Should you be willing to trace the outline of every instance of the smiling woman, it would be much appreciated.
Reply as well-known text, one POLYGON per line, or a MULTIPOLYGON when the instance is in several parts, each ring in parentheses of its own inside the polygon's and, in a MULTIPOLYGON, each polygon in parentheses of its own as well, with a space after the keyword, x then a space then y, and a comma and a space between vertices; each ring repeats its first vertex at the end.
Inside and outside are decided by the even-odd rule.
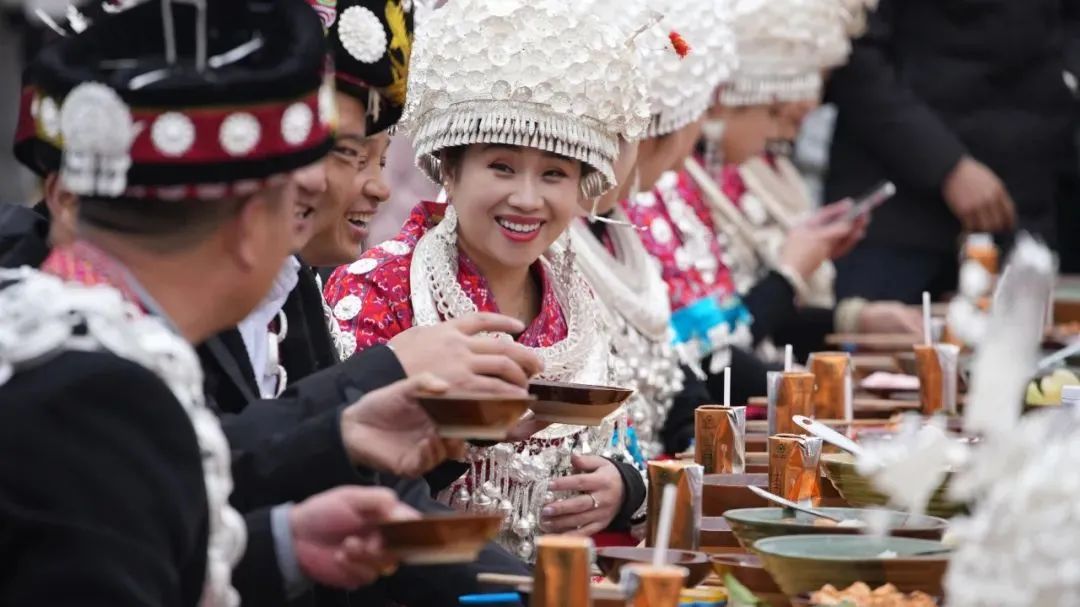
MULTIPOLYGON (((544 363, 542 379, 610 385, 609 339, 595 312, 597 304, 562 237, 587 200, 615 186, 614 164, 620 137, 635 138, 643 133, 650 117, 634 45, 595 16, 565 2, 455 0, 431 15, 428 35, 417 41, 410 84, 402 126, 415 140, 418 165, 447 191, 449 205, 426 202, 417 206, 397 237, 368 251, 356 263, 336 269, 324 292, 343 331, 354 338, 359 349, 388 341, 413 326, 431 325, 478 311, 499 312, 519 318, 527 328, 513 339, 532 350, 544 363), (576 82, 551 65, 579 54, 588 66, 575 64, 576 82), (590 52, 578 53, 587 40, 590 52)), ((471 470, 441 494, 453 508, 502 512, 506 518, 501 541, 523 558, 532 558, 533 536, 543 531, 590 535, 607 528, 625 528, 645 496, 643 484, 622 443, 625 414, 619 411, 598 427, 552 425, 524 442, 471 450, 471 470)))
MULTIPOLYGON (((475 144, 462 148, 452 148, 443 152, 444 181, 449 200, 457 212, 459 246, 493 284, 507 283, 504 298, 496 291, 496 300, 509 299, 516 293, 530 294, 529 301, 537 303, 536 289, 522 283, 528 279, 527 270, 559 237, 580 208, 581 195, 579 186, 583 171, 580 161, 533 148, 498 144, 475 144)), ((535 314, 535 309, 512 309, 503 304, 503 311, 528 323, 535 314)))

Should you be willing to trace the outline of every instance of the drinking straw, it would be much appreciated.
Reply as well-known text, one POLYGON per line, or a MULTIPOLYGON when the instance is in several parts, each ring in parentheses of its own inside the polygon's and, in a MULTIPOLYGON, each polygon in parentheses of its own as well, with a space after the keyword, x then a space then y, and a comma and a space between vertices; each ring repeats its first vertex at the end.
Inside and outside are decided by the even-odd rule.
POLYGON ((929 292, 924 291, 922 295, 924 344, 927 345, 932 345, 933 341, 931 319, 931 301, 929 292))
POLYGON ((669 546, 672 526, 673 524, 675 500, 676 496, 676 488, 673 484, 669 484, 664 487, 662 495, 659 525, 653 556, 653 566, 659 567, 665 564, 665 556, 669 546))
POLYGON ((731 405, 731 372, 730 367, 725 367, 724 372, 724 380, 723 405, 730 407, 731 405))
POLYGON ((792 371, 793 365, 793 348, 791 344, 787 344, 785 347, 784 364, 784 371, 788 372, 792 371))

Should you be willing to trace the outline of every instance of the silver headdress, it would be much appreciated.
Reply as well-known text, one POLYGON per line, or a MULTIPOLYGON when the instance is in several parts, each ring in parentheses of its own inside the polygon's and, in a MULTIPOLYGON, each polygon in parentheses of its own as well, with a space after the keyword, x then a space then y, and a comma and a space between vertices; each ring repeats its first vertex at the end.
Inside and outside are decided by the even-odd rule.
POLYGON ((727 3, 710 0, 592 0, 583 4, 582 10, 593 12, 636 37, 643 70, 647 79, 652 118, 646 135, 651 138, 671 133, 699 118, 708 109, 717 86, 730 78, 735 68, 737 59, 733 33, 730 28, 727 3), (676 36, 688 45, 689 51, 681 54, 673 45, 676 36))
POLYGON ((799 101, 818 98, 822 85, 822 72, 844 63, 850 52, 848 0, 731 0, 731 28, 735 33, 739 65, 730 84, 722 89, 720 99, 726 106, 755 105, 777 101, 799 101))
POLYGON ((643 63, 649 86, 650 101, 653 117, 648 133, 650 137, 658 137, 677 130, 702 116, 711 103, 717 86, 729 80, 736 67, 735 35, 731 29, 727 3, 714 0, 647 0, 648 8, 664 16, 661 22, 648 33, 655 41, 639 45, 643 52, 643 63), (690 49, 686 57, 670 51, 658 52, 655 47, 664 44, 674 32, 688 43, 690 49))
POLYGON ((597 196, 615 185, 613 162, 618 152, 618 136, 636 139, 644 134, 650 117, 645 82, 633 42, 597 15, 582 12, 565 0, 455 0, 434 11, 419 30, 414 46, 406 106, 400 127, 414 139, 418 166, 434 181, 440 178, 438 151, 448 147, 478 143, 499 143, 532 147, 578 159, 596 170, 581 184, 587 197, 597 196))
POLYGON ((698 0, 683 2, 672 0, 655 0, 650 4, 667 15, 664 22, 686 39, 691 48, 688 56, 679 58, 669 52, 658 56, 654 53, 645 63, 649 84, 653 116, 648 135, 655 137, 670 133, 700 118, 712 104, 716 88, 730 79, 736 68, 738 58, 735 47, 735 36, 731 29, 726 3, 713 0, 698 0))

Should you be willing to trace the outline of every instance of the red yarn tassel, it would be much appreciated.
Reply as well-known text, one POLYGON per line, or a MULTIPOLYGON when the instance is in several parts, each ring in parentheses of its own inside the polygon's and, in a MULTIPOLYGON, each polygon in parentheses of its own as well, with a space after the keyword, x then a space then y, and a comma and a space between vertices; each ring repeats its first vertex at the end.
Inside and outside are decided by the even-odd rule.
POLYGON ((669 35, 670 42, 677 55, 681 58, 685 58, 691 51, 691 47, 680 34, 672 30, 669 35))

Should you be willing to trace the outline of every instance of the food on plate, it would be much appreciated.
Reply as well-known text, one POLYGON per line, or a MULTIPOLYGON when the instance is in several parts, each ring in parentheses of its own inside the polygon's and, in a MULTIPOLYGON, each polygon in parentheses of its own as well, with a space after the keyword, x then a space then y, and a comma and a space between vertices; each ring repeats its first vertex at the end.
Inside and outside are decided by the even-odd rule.
POLYGON ((858 582, 843 590, 839 590, 831 585, 827 585, 810 595, 810 604, 821 607, 838 607, 842 606, 859 607, 937 607, 937 602, 930 596, 922 592, 917 591, 909 594, 901 593, 893 584, 887 584, 873 590, 866 584, 862 582, 858 582))
POLYGON ((1065 369, 1057 369, 1050 374, 1032 381, 1028 384, 1025 399, 1026 404, 1040 406, 1060 404, 1062 388, 1068 385, 1080 385, 1080 378, 1072 371, 1065 369))

